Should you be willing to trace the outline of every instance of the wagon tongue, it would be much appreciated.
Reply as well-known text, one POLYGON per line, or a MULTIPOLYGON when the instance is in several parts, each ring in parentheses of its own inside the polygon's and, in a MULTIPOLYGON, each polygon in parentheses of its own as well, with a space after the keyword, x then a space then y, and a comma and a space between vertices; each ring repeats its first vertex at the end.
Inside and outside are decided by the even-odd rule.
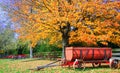
POLYGON ((61 66, 57 64, 54 64, 60 61, 61 60, 57 60, 57 61, 52 62, 48 64, 41 66, 37 66, 37 68, 31 69, 29 70, 39 70, 50 67, 61 66))
POLYGON ((39 70, 50 67, 58 66, 60 65, 55 64, 53 65, 49 65, 39 66, 38 65, 37 70, 39 70))

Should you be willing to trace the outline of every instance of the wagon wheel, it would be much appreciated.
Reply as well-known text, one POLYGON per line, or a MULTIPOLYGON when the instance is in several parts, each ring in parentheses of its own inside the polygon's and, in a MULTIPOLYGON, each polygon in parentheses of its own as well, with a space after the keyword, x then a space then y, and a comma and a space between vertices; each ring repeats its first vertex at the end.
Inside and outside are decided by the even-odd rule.
POLYGON ((117 69, 118 67, 119 61, 115 59, 111 61, 109 66, 111 67, 109 68, 117 69))
POLYGON ((101 63, 92 63, 92 66, 95 67, 100 67, 101 65, 101 63))
POLYGON ((78 61, 78 66, 77 64, 78 68, 82 68, 84 71, 85 67, 85 62, 83 61, 78 61))
POLYGON ((78 61, 77 67, 79 68, 81 68, 85 69, 85 65, 84 61, 80 59, 76 59, 73 64, 73 68, 75 69, 75 66, 78 61))

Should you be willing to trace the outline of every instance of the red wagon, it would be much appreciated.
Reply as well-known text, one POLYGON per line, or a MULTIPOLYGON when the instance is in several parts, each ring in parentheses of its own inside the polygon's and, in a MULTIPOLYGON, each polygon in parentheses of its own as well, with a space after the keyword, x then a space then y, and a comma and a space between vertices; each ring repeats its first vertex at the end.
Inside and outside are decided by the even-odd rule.
POLYGON ((85 63, 92 63, 93 67, 98 66, 102 65, 101 64, 101 63, 105 63, 110 64, 108 65, 112 68, 118 68, 118 66, 120 63, 120 58, 112 57, 112 49, 110 48, 104 47, 106 48, 100 48, 86 47, 66 47, 65 52, 65 58, 63 59, 58 60, 54 62, 47 64, 43 66, 39 66, 36 68, 37 70, 42 69, 47 67, 60 66, 73 66, 74 69, 76 67, 81 68, 85 68, 85 63), (61 62, 60 63, 59 65, 57 62, 61 62), (58 64, 54 64, 56 63, 57 63, 58 64))
POLYGON ((63 66, 68 66, 66 65, 75 67, 75 65, 76 65, 81 68, 85 63, 92 63, 93 66, 100 66, 102 62, 103 63, 109 63, 109 60, 112 56, 112 52, 111 48, 98 48, 84 47, 66 47, 65 52, 65 59, 62 61, 64 61, 62 65, 63 66))

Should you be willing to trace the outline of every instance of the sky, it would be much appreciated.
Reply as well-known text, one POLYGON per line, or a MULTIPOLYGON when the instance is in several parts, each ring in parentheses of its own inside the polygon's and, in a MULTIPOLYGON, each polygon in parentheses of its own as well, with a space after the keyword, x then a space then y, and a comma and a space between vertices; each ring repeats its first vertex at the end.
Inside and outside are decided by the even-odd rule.
MULTIPOLYGON (((9 16, 8 17, 8 12, 4 11, 2 6, 6 5, 6 3, 9 7, 10 1, 11 0, 0 0, 0 31, 4 30, 4 29, 6 25, 10 24, 12 29, 14 29, 13 22, 11 22, 11 20, 9 16)), ((15 38, 16 37, 19 35, 15 34, 15 38)))
POLYGON ((0 0, 0 27, 3 27, 4 29, 5 25, 8 25, 6 24, 10 23, 10 19, 7 12, 3 10, 3 6, 7 5, 5 4, 9 5, 10 4, 10 0, 0 0))
MULTIPOLYGON (((4 27, 5 26, 6 16, 6 12, 4 11, 3 10, 1 6, 1 4, 0 5, 0 27, 4 27)), ((0 4, 1 2, 1 0, 0 0, 0 4)))
POLYGON ((7 2, 7 4, 11 2, 13 0, 0 0, 0 3, 6 4, 7 2))

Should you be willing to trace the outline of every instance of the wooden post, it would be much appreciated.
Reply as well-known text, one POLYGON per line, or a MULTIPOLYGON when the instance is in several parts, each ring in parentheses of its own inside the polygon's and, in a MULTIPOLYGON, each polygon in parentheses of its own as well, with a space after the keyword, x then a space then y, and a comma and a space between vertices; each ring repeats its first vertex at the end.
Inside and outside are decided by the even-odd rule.
POLYGON ((30 58, 33 58, 33 50, 31 46, 30 47, 30 58))

